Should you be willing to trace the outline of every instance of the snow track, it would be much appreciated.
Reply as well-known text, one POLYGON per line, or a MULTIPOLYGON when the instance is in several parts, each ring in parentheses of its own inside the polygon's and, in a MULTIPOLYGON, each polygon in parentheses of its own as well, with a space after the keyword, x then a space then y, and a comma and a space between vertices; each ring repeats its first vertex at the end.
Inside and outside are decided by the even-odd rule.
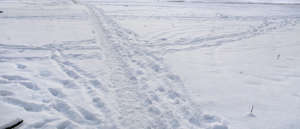
MULTIPOLYGON (((231 43, 251 38, 267 33, 283 28, 296 25, 299 21, 298 19, 288 18, 286 19, 271 19, 261 20, 262 22, 263 23, 256 26, 252 26, 248 28, 250 29, 240 32, 233 33, 227 34, 223 34, 215 36, 201 37, 196 37, 196 38, 183 41, 180 38, 178 41, 174 41, 171 43, 163 42, 159 42, 162 44, 148 45, 151 49, 156 48, 157 46, 158 50, 154 50, 154 53, 162 53, 163 55, 180 51, 187 51, 201 48, 219 46, 225 43, 231 43)), ((187 32, 180 32, 181 34, 185 33, 189 33, 187 32)))
MULTIPOLYGON (((97 32, 99 37, 96 39, 102 39, 99 44, 103 46, 104 54, 107 60, 105 61, 112 71, 111 71, 110 79, 115 92, 118 110, 121 116, 118 116, 121 126, 121 127, 132 128, 200 128, 198 127, 208 128, 210 124, 206 125, 200 121, 205 119, 200 112, 193 109, 192 105, 186 96, 180 92, 184 91, 182 83, 176 75, 170 74, 158 58, 154 56, 142 49, 131 45, 131 44, 135 45, 136 40, 134 36, 129 34, 133 33, 121 29, 121 27, 111 20, 103 15, 102 11, 91 6, 86 6, 89 10, 90 16, 94 23, 95 28, 98 28, 97 32), (158 82, 159 84, 154 84, 158 82)), ((216 119, 211 121, 212 123, 220 121, 216 119)))
MULTIPOLYGON (((148 51, 136 45, 140 42, 132 32, 121 28, 118 24, 103 14, 103 11, 90 5, 81 3, 73 0, 73 5, 68 5, 69 10, 73 9, 79 12, 80 19, 72 16, 66 17, 61 22, 68 22, 75 20, 84 24, 89 23, 91 35, 87 36, 84 40, 54 41, 50 43, 42 43, 34 41, 30 44, 26 43, 0 43, 0 65, 1 69, 0 78, 1 89, 0 90, 0 108, 4 110, 12 110, 4 114, 9 117, 0 117, 4 122, 13 119, 11 116, 16 116, 21 117, 24 121, 24 128, 29 129, 36 128, 51 129, 55 128, 60 129, 74 128, 83 129, 174 129, 187 129, 210 128, 226 129, 227 128, 220 118, 212 115, 202 113, 194 105, 186 94, 183 83, 177 75, 172 74, 164 64, 161 58, 155 56, 148 51), (23 114, 18 116, 18 113, 23 114)), ((35 16, 35 20, 43 20, 50 18, 46 17, 35 16)), ((33 19, 29 15, 21 19, 24 20, 33 19)), ((0 17, 0 18, 8 20, 12 19, 7 17, 0 17)), ((17 18, 12 20, 21 20, 17 18)), ((13 42, 8 39, 7 42, 13 42)), ((38 5, 42 7, 46 5, 38 5)), ((55 18, 51 20, 59 20, 55 18)))
POLYGON ((125 27, 136 31, 136 33, 147 43, 135 44, 144 47, 148 46, 148 50, 156 54, 164 55, 182 51, 186 51, 195 50, 201 48, 214 47, 230 43, 234 43, 253 38, 269 33, 275 32, 282 29, 292 27, 299 23, 299 14, 289 10, 296 9, 298 5, 268 5, 260 4, 256 5, 243 3, 245 4, 219 3, 204 3, 196 4, 175 2, 171 3, 156 3, 116 2, 91 2, 94 4, 102 5, 108 15, 111 16, 125 27), (230 9, 238 10, 240 11, 234 11, 230 9), (259 12, 252 9, 260 10, 259 12))
POLYGON ((299 99, 300 93, 297 86, 299 79, 299 49, 299 37, 298 39, 300 13, 298 4, 235 3, 179 2, 131 2, 96 0, 0 0, 0 71, 0 127, 18 118, 24 120, 23 127, 25 129, 172 129, 226 129, 230 127, 234 129, 266 128, 279 129, 284 128, 293 129, 299 127, 298 120, 299 99), (250 104, 254 105, 254 113, 249 117, 247 107, 250 104), (213 112, 213 115, 205 112, 213 112))
POLYGON ((237 129, 258 129, 262 128, 279 129, 285 128, 294 129, 299 127, 299 100, 298 95, 299 89, 296 85, 299 81, 299 68, 297 67, 299 63, 299 35, 299 5, 295 4, 267 4, 213 3, 163 2, 154 3, 124 2, 112 2, 112 1, 100 2, 94 1, 90 3, 104 10, 106 15, 109 15, 123 27, 134 31, 133 35, 138 35, 139 39, 145 41, 131 42, 130 46, 134 46, 137 48, 146 49, 147 55, 156 55, 155 58, 167 63, 171 70, 181 77, 191 98, 202 110, 215 113, 223 117, 230 122, 230 128, 237 129), (252 105, 254 105, 254 114, 248 115, 252 105))

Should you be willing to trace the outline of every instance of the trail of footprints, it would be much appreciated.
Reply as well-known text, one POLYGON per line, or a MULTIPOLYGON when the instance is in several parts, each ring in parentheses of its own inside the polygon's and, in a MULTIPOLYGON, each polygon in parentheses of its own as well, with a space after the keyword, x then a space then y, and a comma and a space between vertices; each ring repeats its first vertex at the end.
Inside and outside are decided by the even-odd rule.
MULTIPOLYGON (((84 124, 88 127, 91 125, 99 125, 99 127, 112 128, 115 126, 111 124, 105 124, 104 122, 109 120, 109 109, 105 107, 105 104, 97 94, 103 92, 103 86, 97 78, 93 78, 86 72, 67 60, 78 60, 93 59, 102 60, 101 53, 99 55, 100 48, 94 45, 95 40, 88 40, 86 41, 67 42, 57 45, 50 44, 40 47, 9 45, 0 45, 1 50, 6 49, 10 50, 5 53, 1 53, 1 61, 9 63, 32 61, 43 61, 41 60, 33 60, 26 58, 22 58, 25 60, 17 60, 23 57, 10 57, 10 60, 3 60, 5 56, 14 53, 22 53, 28 50, 32 51, 37 50, 41 50, 47 53, 50 51, 52 54, 47 56, 47 60, 53 60, 66 75, 66 78, 57 79, 53 79, 50 71, 44 70, 40 72, 41 77, 45 77, 50 78, 51 81, 55 81, 63 86, 60 88, 45 88, 36 84, 32 80, 27 77, 21 76, 21 74, 17 75, 0 75, 0 85, 8 85, 16 87, 22 86, 24 91, 26 89, 36 92, 41 92, 46 91, 55 98, 53 98, 48 102, 27 102, 20 99, 12 90, 1 88, 0 93, 1 99, 5 102, 12 105, 18 106, 29 112, 40 112, 44 110, 52 111, 54 110, 59 113, 67 119, 70 119, 64 121, 57 125, 57 129, 72 128, 76 128, 78 124, 84 124), (84 101, 90 101, 94 103, 94 107, 87 105, 78 105, 69 102, 72 98, 63 92, 72 93, 82 92, 81 88, 84 88, 87 93, 82 93, 89 96, 90 100, 85 100, 82 98, 84 101), (69 51, 69 53, 63 55, 63 51, 69 51), (22 52, 18 50, 22 48, 22 52)), ((47 127, 47 123, 55 122, 63 120, 63 117, 61 117, 54 120, 44 120, 27 125, 27 128, 42 128, 47 127)), ((20 70, 26 70, 27 66, 20 63, 16 63, 16 67, 20 70)), ((28 53, 26 56, 32 54, 28 53)), ((76 101, 82 101, 81 99, 76 101)))
MULTIPOLYGON (((14 105, 24 108, 24 110, 31 112, 39 112, 48 108, 43 104, 41 104, 33 102, 27 102, 17 98, 14 96, 18 96, 13 92, 12 92, 13 90, 4 90, 6 88, 2 88, 2 90, 0 90, 0 96, 2 97, 1 99, 5 102, 14 105)), ((22 89, 17 86, 22 86, 26 89, 32 90, 35 91, 39 90, 39 89, 35 83, 29 81, 29 79, 18 75, 2 75, 1 78, 6 80, 4 84, 2 80, 1 87, 2 87, 6 85, 17 87, 17 89, 22 89)))
MULTIPOLYGON (((102 85, 100 81, 99 81, 95 78, 93 78, 86 72, 78 67, 74 64, 69 61, 68 60, 70 56, 63 53, 64 50, 69 50, 67 49, 62 50, 60 49, 56 49, 51 59, 55 61, 60 68, 71 80, 61 80, 61 83, 68 88, 77 88, 75 87, 70 87, 76 85, 80 85, 80 88, 84 87, 86 93, 89 97, 91 102, 94 103, 94 107, 90 107, 86 104, 87 109, 82 107, 76 106, 77 108, 72 110, 70 106, 62 101, 60 101, 56 107, 59 106, 56 109, 70 119, 77 123, 86 124, 91 124, 95 125, 96 124, 103 127, 109 126, 113 127, 115 125, 109 125, 107 121, 108 119, 109 121, 110 116, 107 111, 108 110, 105 106, 104 102, 102 101, 101 97, 98 96, 98 94, 105 94, 105 91, 101 90, 102 85), (98 109, 99 113, 102 115, 102 119, 99 119, 99 115, 97 115, 97 113, 96 109, 98 109), (76 115, 76 112, 78 112, 82 115, 76 115), (60 109, 65 109, 63 110, 58 110, 60 109), (91 112, 89 111, 93 111, 93 113, 91 112), (82 116, 83 118, 80 117, 82 116)), ((97 48, 96 50, 100 51, 100 49, 96 47, 90 47, 86 47, 89 45, 85 44, 85 47, 82 47, 84 50, 92 48, 95 50, 95 48, 97 48)), ((97 59, 101 59, 101 55, 97 54, 97 59)))
POLYGON ((0 86, 8 87, 8 89, 1 88, 0 92, 1 100, 6 103, 20 107, 29 112, 40 112, 47 111, 51 117, 33 122, 25 126, 26 129, 37 128, 51 128, 54 124, 57 129, 76 128, 93 128, 108 129, 135 128, 140 127, 148 129, 181 129, 185 127, 191 129, 195 128, 206 127, 205 123, 209 123, 220 122, 220 119, 214 116, 202 114, 193 107, 193 105, 184 94, 183 84, 179 77, 169 72, 168 68, 163 65, 163 60, 157 57, 141 48, 130 45, 130 42, 136 42, 135 36, 127 30, 120 29, 118 25, 101 15, 98 16, 102 18, 104 30, 109 38, 108 43, 104 43, 103 50, 95 40, 71 41, 40 46, 10 45, 0 44, 0 62, 16 64, 17 71, 22 71, 17 75, 10 75, 6 74, 0 75, 0 86), (107 57, 104 61, 108 67, 108 76, 99 77, 90 73, 74 62, 79 61, 85 61, 89 64, 88 59, 99 60, 103 60, 103 56, 107 57), (35 62, 38 64, 44 61, 51 62, 50 67, 56 67, 55 71, 45 69, 40 69, 38 76, 29 77, 23 74, 31 67, 24 64, 31 62, 35 62), (47 93, 48 99, 33 99, 29 101, 22 101, 13 88, 20 86, 29 93, 34 93, 39 95, 47 93), (32 80, 33 78, 51 82, 62 87, 43 86, 39 83, 32 80), (64 77, 56 77, 55 72, 60 72, 64 73, 64 77), (108 80, 107 83, 98 79, 108 80), (39 50, 38 54, 31 52, 39 50), (108 99, 110 96, 117 100, 108 99), (12 56, 16 54, 23 56, 12 56))
POLYGON ((124 84, 117 89, 118 100, 121 105, 120 110, 126 117, 120 119, 120 121, 124 127, 131 128, 141 127, 148 128, 157 128, 161 129, 166 128, 193 128, 206 127, 205 122, 209 123, 220 122, 218 118, 213 116, 209 117, 204 117, 209 115, 199 113, 192 105, 186 96, 181 92, 184 92, 183 85, 178 76, 170 73, 166 67, 164 67, 162 59, 159 58, 146 51, 141 48, 131 45, 131 37, 127 30, 122 30, 116 23, 104 18, 101 14, 97 16, 103 19, 99 20, 104 22, 104 33, 110 37, 109 44, 104 44, 105 50, 109 50, 105 54, 111 59, 110 64, 114 69, 116 73, 113 72, 112 82, 116 85, 124 84), (130 116, 130 114, 143 112, 143 118, 139 119, 142 124, 138 125, 137 118, 140 118, 139 115, 130 116))
MULTIPOLYGON (((51 58, 59 65, 61 69, 68 77, 72 79, 73 80, 61 80, 62 84, 67 88, 75 88, 79 86, 74 87, 75 83, 77 83, 82 87, 83 85, 85 89, 90 98, 90 100, 94 103, 94 107, 100 109, 101 113, 106 114, 103 109, 105 105, 101 100, 101 98, 96 95, 101 93, 101 90, 97 90, 94 88, 98 88, 102 87, 101 82, 95 79, 91 79, 90 80, 88 76, 84 76, 87 74, 70 62, 60 60, 58 55, 54 57, 56 58, 51 58)), ((91 124, 92 123, 99 124, 101 120, 100 120, 95 116, 95 112, 92 113, 88 110, 82 107, 78 107, 77 109, 83 116, 86 120, 90 121, 92 121, 87 123, 91 124)), ((63 112, 65 116, 66 116, 71 119, 74 118, 79 118, 79 115, 74 116, 70 116, 70 114, 76 114, 76 112, 67 110, 70 113, 67 113, 63 112)), ((71 109, 66 105, 68 104, 59 104, 65 109, 71 109)), ((81 120, 82 122, 82 118, 78 120, 73 120, 79 124, 81 120)), ((62 57, 63 54, 60 51, 59 55, 62 57)), ((109 114, 104 116, 109 117, 109 114)), ((67 111, 66 110, 62 110, 65 111, 67 111)), ((61 108, 56 108, 59 109, 61 108)))
MULTIPOLYGON (((251 38, 267 33, 274 31, 278 29, 285 28, 290 26, 294 26, 299 22, 299 18, 276 17, 275 17, 261 17, 263 18, 253 19, 253 20, 257 21, 261 21, 261 24, 259 24, 255 26, 249 26, 248 29, 233 33, 223 34, 216 35, 207 37, 199 37, 197 36, 192 39, 187 40, 179 39, 171 42, 163 40, 162 41, 158 40, 153 43, 148 44, 145 44, 145 46, 149 46, 149 50, 154 51, 151 53, 160 53, 164 54, 181 51, 197 49, 204 47, 218 46, 223 44, 226 43, 230 43, 251 38)), ((248 18, 242 18, 246 20, 248 18)), ((224 20, 228 20, 226 19, 221 19, 224 20)), ((241 20, 239 19, 234 19, 237 20, 241 20)))

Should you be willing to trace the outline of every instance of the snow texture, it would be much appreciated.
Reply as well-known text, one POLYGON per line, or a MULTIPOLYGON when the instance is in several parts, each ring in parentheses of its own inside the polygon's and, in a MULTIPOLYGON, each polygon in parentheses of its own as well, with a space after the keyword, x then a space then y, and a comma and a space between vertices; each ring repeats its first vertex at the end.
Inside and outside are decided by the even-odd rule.
POLYGON ((229 1, 168 1, 153 0, 131 1, 117 0, 113 1, 103 0, 0 0, 0 68, 0 125, 4 125, 18 118, 25 120, 21 128, 28 129, 178 129, 258 129, 264 128, 277 129, 299 129, 299 100, 300 92, 297 86, 300 78, 299 59, 299 31, 300 6, 293 1, 229 1))

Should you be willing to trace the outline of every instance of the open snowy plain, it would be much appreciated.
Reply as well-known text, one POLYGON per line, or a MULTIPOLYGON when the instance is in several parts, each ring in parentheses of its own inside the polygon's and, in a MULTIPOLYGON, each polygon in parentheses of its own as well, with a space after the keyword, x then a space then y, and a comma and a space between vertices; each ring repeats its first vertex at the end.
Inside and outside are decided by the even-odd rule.
POLYGON ((247 0, 218 0, 203 0, 177 1, 173 2, 144 0, 138 1, 121 0, 115 1, 99 0, 0 0, 0 58, 0 127, 16 119, 23 119, 24 123, 21 128, 30 129, 182 129, 300 129, 300 3, 295 0, 286 1, 282 0, 247 0))

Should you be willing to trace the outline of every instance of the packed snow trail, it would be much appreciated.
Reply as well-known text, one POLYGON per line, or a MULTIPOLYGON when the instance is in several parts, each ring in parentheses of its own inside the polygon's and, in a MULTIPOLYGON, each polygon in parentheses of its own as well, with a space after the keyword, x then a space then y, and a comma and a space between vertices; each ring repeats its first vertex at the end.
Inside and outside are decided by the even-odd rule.
MULTIPOLYGON (((93 35, 91 39, 68 41, 57 41, 53 43, 35 43, 31 44, 21 43, 17 44, 4 42, 0 44, 1 78, 0 82, 1 86, 0 95, 1 110, 6 111, 7 119, 11 119, 11 117, 21 117, 24 121, 24 129, 41 128, 50 129, 54 128, 63 129, 69 128, 88 129, 179 129, 197 129, 201 128, 214 129, 226 129, 227 127, 220 118, 212 115, 201 113, 194 105, 186 94, 183 83, 178 76, 171 73, 163 63, 162 59, 155 56, 141 47, 134 45, 140 42, 133 33, 127 30, 123 29, 116 23, 103 14, 103 11, 90 5, 84 4, 73 0, 73 4, 69 4, 67 9, 62 5, 62 10, 70 11, 71 19, 62 19, 66 23, 75 20, 81 24, 88 23, 93 35), (74 15, 80 15, 80 19, 73 19, 74 15), (78 14, 75 13, 71 10, 76 10, 78 14), (20 116, 16 115, 19 113, 23 114, 20 116)), ((35 17, 29 18, 39 18, 40 22, 49 17, 35 17)))
POLYGON ((152 54, 163 55, 164 62, 170 67, 171 71, 179 75, 184 82, 186 89, 194 102, 199 105, 204 112, 212 112, 228 121, 231 129, 298 129, 300 125, 299 95, 300 91, 298 85, 300 81, 300 71, 299 36, 300 28, 299 23, 300 9, 298 4, 271 4, 257 3, 253 4, 227 3, 200 3, 178 2, 143 3, 133 2, 113 2, 109 1, 103 2, 99 2, 93 1, 92 4, 104 9, 106 14, 110 16, 124 27, 132 30, 139 35, 139 39, 147 41, 146 43, 137 44, 146 48, 146 44, 152 54), (251 114, 251 106, 255 106, 251 114))
MULTIPOLYGON (((137 42, 134 35, 130 35, 131 32, 121 29, 121 27, 107 17, 105 17, 101 10, 89 5, 85 5, 87 7, 96 32, 99 37, 97 37, 98 41, 100 40, 99 45, 103 45, 105 55, 109 59, 105 62, 112 68, 112 73, 109 79, 110 79, 116 93, 116 100, 118 104, 117 106, 121 116, 118 117, 122 127, 135 128, 198 128, 201 126, 206 128, 210 126, 203 124, 199 121, 203 119, 200 113, 193 108, 188 99, 182 92, 182 83, 177 76, 169 73, 163 66, 157 57, 151 55, 140 48, 129 45, 132 43, 137 42), (163 84, 158 85, 152 82, 157 81, 163 84), (151 80, 153 75, 159 76, 151 80), (161 99, 160 96, 168 99, 167 100, 161 99), (164 91, 167 93, 159 93, 164 91), (154 101, 158 101, 156 105, 154 101), (159 104, 163 102, 163 106, 159 104)), ((213 121, 218 122, 218 120, 211 120, 213 121)))

